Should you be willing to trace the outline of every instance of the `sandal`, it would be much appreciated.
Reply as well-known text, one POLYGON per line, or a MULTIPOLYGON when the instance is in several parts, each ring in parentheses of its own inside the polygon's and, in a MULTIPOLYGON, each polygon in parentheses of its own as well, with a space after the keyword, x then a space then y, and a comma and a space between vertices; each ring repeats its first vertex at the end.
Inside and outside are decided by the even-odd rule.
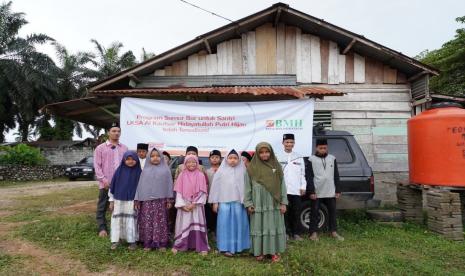
POLYGON ((173 250, 171 250, 174 255, 176 255, 178 252, 178 250, 174 248, 171 249, 173 250))
POLYGON ((116 243, 112 243, 110 249, 112 250, 116 250, 119 245, 119 243, 115 242, 116 243))
POLYGON ((233 257, 234 255, 234 254, 230 252, 227 252, 223 253, 224 256, 229 257, 233 257))
POLYGON ((131 243, 128 247, 128 249, 132 251, 136 249, 137 249, 137 247, 136 243, 131 243))
POLYGON ((263 261, 264 260, 264 256, 262 255, 258 256, 256 256, 256 260, 259 261, 263 261))
POLYGON ((208 255, 208 251, 203 251, 199 253, 201 256, 207 256, 208 255))
POLYGON ((282 259, 281 258, 280 256, 276 254, 277 255, 272 255, 272 259, 271 257, 272 263, 274 263, 278 262, 282 259))

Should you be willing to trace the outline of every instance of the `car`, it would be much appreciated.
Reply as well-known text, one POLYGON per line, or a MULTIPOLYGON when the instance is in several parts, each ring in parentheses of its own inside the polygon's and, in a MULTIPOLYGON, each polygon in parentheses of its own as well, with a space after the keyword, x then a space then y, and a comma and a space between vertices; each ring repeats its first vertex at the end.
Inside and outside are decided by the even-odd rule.
MULTIPOLYGON (((337 210, 369 208, 374 208, 380 206, 380 201, 373 199, 374 195, 374 178, 372 169, 369 165, 361 149, 354 136, 350 133, 346 131, 330 130, 325 130, 322 125, 316 125, 313 129, 313 142, 312 149, 315 149, 315 144, 317 139, 327 139, 328 145, 329 153, 335 156, 337 161, 340 179, 341 195, 337 202, 337 210)), ((311 201, 308 194, 302 197, 302 207, 300 215, 300 222, 303 229, 309 229, 311 201)), ((328 222, 328 211, 325 205, 321 203, 318 226, 321 229, 326 229, 328 222)), ((308 165, 308 157, 304 157, 304 159, 308 165)))
POLYGON ((95 171, 93 165, 93 156, 88 156, 77 162, 76 161, 76 165, 72 166, 69 167, 65 169, 65 176, 69 178, 70 181, 74 181, 78 178, 83 178, 91 180, 94 180, 95 175, 95 171))

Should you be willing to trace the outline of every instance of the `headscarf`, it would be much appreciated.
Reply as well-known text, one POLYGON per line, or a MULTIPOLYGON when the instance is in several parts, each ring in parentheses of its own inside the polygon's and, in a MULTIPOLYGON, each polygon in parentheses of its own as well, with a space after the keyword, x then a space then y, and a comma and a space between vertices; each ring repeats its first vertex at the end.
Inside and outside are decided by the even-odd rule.
POLYGON ((135 197, 135 200, 140 201, 147 201, 156 199, 167 198, 173 198, 173 182, 171 173, 170 169, 166 163, 163 155, 157 148, 153 148, 145 164, 144 170, 142 172, 139 181, 135 197), (150 157, 153 152, 158 152, 160 159, 160 163, 157 165, 151 164, 150 157))
POLYGON ((237 152, 233 148, 227 155, 223 160, 217 172, 215 173, 210 190, 209 201, 211 203, 217 203, 239 201, 243 204, 244 194, 244 178, 246 170, 245 166, 242 160, 237 152), (227 162, 227 158, 232 154, 234 154, 238 156, 239 163, 235 167, 231 167, 227 162))
POLYGON ((253 157, 247 169, 250 178, 254 181, 263 186, 272 196, 277 203, 281 203, 281 187, 284 177, 282 168, 280 164, 275 155, 274 151, 272 147, 268 142, 262 142, 256 145, 256 152, 253 157), (259 150, 262 148, 267 148, 270 152, 270 159, 267 161, 262 161, 259 157, 259 150))
POLYGON ((135 195, 137 188, 141 172, 140 162, 135 151, 128 151, 124 153, 120 166, 116 170, 112 178, 110 186, 110 191, 115 199, 125 201, 130 201, 134 200, 135 195), (136 162, 135 166, 129 168, 124 162, 131 156, 136 162))
POLYGON ((190 201, 194 201, 198 196, 200 192, 208 193, 207 190, 207 182, 205 174, 200 171, 199 166, 199 161, 197 156, 193 155, 187 155, 184 160, 184 168, 177 178, 175 185, 174 191, 181 194, 183 198, 190 201), (191 171, 188 170, 186 164, 190 160, 194 160, 197 164, 195 170, 191 171))

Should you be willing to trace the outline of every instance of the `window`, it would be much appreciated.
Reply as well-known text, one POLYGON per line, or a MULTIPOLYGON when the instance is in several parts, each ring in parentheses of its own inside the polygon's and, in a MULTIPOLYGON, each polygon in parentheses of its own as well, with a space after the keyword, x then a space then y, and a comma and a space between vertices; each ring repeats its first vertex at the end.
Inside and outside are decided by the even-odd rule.
POLYGON ((314 111, 314 125, 316 125, 318 123, 323 123, 325 129, 332 129, 332 112, 330 111, 322 111, 318 110, 320 111, 314 111))
MULTIPOLYGON (((354 158, 348 143, 346 139, 340 138, 327 138, 328 143, 329 153, 335 156, 337 160, 338 163, 352 163, 354 160, 354 158)), ((319 137, 315 137, 313 145, 313 148, 315 148, 315 143, 317 138, 319 137)))

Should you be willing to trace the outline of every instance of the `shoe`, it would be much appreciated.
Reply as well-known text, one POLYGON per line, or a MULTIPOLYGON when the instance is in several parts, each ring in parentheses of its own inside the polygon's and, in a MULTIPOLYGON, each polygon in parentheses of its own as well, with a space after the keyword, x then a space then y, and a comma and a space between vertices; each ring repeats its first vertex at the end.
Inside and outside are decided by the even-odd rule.
POLYGON ((208 255, 208 251, 203 251, 199 253, 201 256, 207 256, 208 255))
POLYGON ((338 241, 343 241, 345 240, 344 237, 340 236, 338 233, 334 232, 331 234, 332 238, 336 239, 338 241))
POLYGON ((309 236, 310 240, 315 241, 319 241, 319 239, 317 233, 315 233, 317 232, 313 233, 309 236))
POLYGON ((178 252, 178 250, 174 248, 171 249, 173 250, 171 250, 174 255, 176 255, 178 252))
POLYGON ((166 252, 166 248, 164 247, 162 247, 157 250, 161 252, 166 252))
POLYGON ((302 237, 298 235, 294 235, 294 240, 298 241, 302 241, 304 239, 302 237))
POLYGON ((263 261, 264 260, 264 256, 262 255, 258 256, 256 256, 256 260, 259 261, 263 261))
POLYGON ((137 247, 136 243, 131 243, 128 247, 128 249, 132 251, 136 249, 137 249, 137 247))
POLYGON ((149 247, 144 247, 144 249, 143 250, 147 252, 153 250, 149 247))
POLYGON ((107 231, 105 230, 101 230, 98 234, 99 237, 107 237, 108 235, 107 231))

